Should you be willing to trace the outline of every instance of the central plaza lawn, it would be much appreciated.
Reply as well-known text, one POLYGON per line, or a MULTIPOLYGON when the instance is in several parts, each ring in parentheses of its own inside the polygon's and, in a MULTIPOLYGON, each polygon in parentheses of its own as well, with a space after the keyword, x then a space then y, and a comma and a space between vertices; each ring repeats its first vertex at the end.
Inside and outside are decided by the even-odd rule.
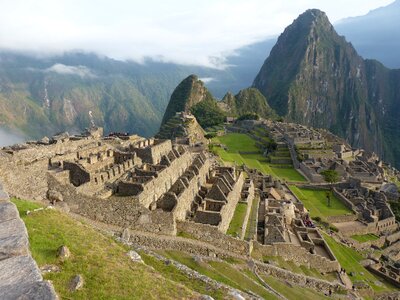
POLYGON ((374 241, 378 239, 379 239, 379 237, 373 234, 364 234, 362 235, 355 235, 351 236, 351 238, 361 243, 369 241, 374 241))
POLYGON ((215 137, 212 141, 214 145, 212 149, 224 162, 239 165, 239 166, 245 164, 247 167, 256 169, 265 174, 269 174, 281 179, 291 182, 306 182, 305 178, 291 166, 278 166, 268 163, 266 157, 263 156, 260 149, 256 145, 256 141, 246 134, 234 133, 230 133, 223 136, 215 137), (220 147, 215 146, 215 144, 222 144, 228 149, 226 150, 220 147), (242 154, 238 152, 253 152, 255 153, 242 154))
POLYGON ((341 215, 352 214, 352 211, 345 206, 337 197, 335 197, 331 191, 329 191, 331 202, 330 208, 328 207, 327 198, 327 190, 316 190, 301 188, 294 186, 290 186, 291 191, 295 194, 308 210, 312 218, 319 217, 326 220, 327 217, 332 216, 337 216, 341 215))
POLYGON ((353 273, 353 276, 349 276, 352 282, 363 281, 369 285, 374 291, 379 292, 387 291, 391 290, 395 290, 395 288, 381 279, 371 273, 360 264, 360 260, 361 261, 365 259, 362 255, 353 249, 346 246, 342 244, 337 242, 334 238, 330 236, 323 232, 324 241, 325 240, 333 252, 340 264, 346 271, 347 274, 353 273))

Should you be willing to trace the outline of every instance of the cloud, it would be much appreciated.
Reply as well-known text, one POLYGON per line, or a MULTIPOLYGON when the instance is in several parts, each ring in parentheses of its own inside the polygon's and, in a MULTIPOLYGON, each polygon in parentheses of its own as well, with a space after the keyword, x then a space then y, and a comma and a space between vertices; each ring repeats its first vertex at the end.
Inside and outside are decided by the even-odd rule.
POLYGON ((224 58, 238 48, 280 33, 289 24, 305 9, 316 7, 326 11, 332 22, 342 18, 364 14, 371 9, 388 4, 394 0, 338 0, 334 1, 302 0, 291 1, 263 0, 192 0, 188 1, 176 0, 163 1, 159 0, 84 0, 2 0, 0 14, 0 48, 35 51, 40 53, 57 54, 70 50, 82 50, 96 53, 119 59, 130 59, 141 62, 147 57, 167 62, 174 62, 207 66, 221 66, 224 62, 224 58))
POLYGON ((18 135, 12 133, 3 128, 0 128, 0 147, 8 146, 11 145, 25 141, 24 140, 24 138, 18 135))
POLYGON ((90 70, 90 69, 84 66, 70 66, 62 64, 55 64, 49 68, 45 69, 45 72, 54 72, 59 74, 76 75, 77 75, 83 78, 84 77, 95 77, 95 76, 90 70))
POLYGON ((207 84, 208 83, 217 80, 215 78, 211 77, 206 77, 202 78, 199 78, 200 80, 207 84))

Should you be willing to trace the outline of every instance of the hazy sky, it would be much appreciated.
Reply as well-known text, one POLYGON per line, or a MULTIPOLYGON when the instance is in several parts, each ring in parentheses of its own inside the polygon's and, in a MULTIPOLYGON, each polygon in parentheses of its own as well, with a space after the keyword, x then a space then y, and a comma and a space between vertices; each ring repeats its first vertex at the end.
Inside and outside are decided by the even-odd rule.
POLYGON ((309 8, 318 8, 326 12, 332 22, 348 17, 366 14, 369 10, 390 4, 394 0, 232 0, 83 0, 0 0, 0 48, 36 51, 40 53, 54 53, 71 50, 93 51, 118 59, 133 59, 139 61, 148 56, 162 60, 190 64, 211 65, 238 47, 281 33, 300 13, 309 8))

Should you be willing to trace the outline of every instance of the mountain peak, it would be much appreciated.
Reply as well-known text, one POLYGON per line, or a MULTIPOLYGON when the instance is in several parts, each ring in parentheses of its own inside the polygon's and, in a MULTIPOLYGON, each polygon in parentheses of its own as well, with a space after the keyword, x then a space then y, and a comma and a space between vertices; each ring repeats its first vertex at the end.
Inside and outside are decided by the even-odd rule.
POLYGON ((209 99, 214 99, 210 93, 204 85, 204 84, 196 75, 192 74, 185 78, 175 89, 172 94, 163 118, 162 124, 166 123, 170 118, 174 117, 177 112, 189 112, 192 107, 198 103, 204 100, 209 99))

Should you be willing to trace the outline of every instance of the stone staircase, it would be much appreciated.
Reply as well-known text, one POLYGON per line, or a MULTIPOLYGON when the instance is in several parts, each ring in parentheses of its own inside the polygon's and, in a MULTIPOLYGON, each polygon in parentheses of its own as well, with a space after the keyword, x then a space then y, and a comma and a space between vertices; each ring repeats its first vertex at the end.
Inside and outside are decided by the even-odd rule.
POLYGON ((0 184, 0 299, 8 300, 9 299, 26 299, 49 300, 58 299, 58 298, 51 283, 44 281, 37 265, 30 254, 29 247, 28 234, 25 225, 19 216, 18 210, 14 204, 9 201, 9 197, 0 184))

